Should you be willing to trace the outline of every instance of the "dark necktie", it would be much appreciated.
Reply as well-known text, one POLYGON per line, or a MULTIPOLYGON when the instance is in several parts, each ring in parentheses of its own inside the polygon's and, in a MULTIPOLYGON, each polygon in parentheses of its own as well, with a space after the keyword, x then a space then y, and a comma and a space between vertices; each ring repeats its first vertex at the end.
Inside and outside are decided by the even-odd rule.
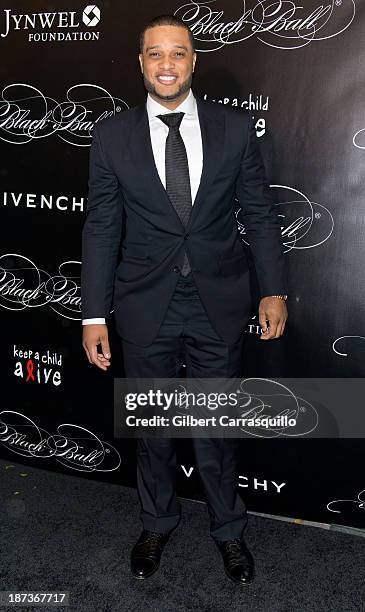
MULTIPOLYGON (((156 116, 169 127, 169 132, 166 140, 165 155, 166 185, 166 192, 180 219, 184 226, 186 226, 191 212, 192 206, 191 192, 189 172, 187 155, 185 147, 179 128, 184 115, 184 112, 170 113, 156 116)), ((186 252, 184 252, 184 258, 181 270, 183 276, 187 275, 191 270, 186 252)))

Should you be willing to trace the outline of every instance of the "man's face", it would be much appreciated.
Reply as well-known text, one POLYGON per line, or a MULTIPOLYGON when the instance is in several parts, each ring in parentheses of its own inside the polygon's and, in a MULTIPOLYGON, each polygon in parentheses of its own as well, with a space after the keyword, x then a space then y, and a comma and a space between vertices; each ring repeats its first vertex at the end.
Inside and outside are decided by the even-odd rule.
POLYGON ((146 89, 158 101, 177 101, 185 96, 191 85, 193 72, 196 60, 196 54, 192 49, 188 33, 184 27, 164 25, 147 29, 144 36, 144 45, 143 52, 138 55, 146 89))

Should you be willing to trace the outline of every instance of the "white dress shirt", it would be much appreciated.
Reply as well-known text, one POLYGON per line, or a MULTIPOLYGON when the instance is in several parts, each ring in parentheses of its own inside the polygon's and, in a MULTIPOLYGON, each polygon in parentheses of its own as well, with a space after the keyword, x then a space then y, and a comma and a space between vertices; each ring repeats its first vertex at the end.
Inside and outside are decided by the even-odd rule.
MULTIPOLYGON (((201 134, 196 101, 191 89, 188 95, 182 103, 172 111, 154 100, 148 92, 146 105, 148 117, 152 148, 156 167, 161 181, 164 187, 166 187, 165 172, 165 150, 166 140, 169 130, 168 126, 163 123, 156 115, 165 114, 173 112, 185 112, 180 127, 180 132, 185 145, 188 161, 191 190, 192 205, 193 204, 197 193, 201 177, 203 162, 203 155, 201 134)), ((105 324, 105 318, 83 319, 82 324, 105 324)))

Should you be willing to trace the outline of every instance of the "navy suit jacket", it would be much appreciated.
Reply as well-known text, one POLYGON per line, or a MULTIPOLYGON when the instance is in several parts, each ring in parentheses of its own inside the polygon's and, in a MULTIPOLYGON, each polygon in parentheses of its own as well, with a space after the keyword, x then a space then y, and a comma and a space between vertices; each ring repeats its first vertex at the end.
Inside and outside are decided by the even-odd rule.
POLYGON ((287 275, 279 220, 272 191, 268 184, 252 118, 248 112, 205 101, 196 96, 203 148, 203 166, 201 180, 187 227, 183 226, 160 180, 154 160, 145 103, 103 120, 94 126, 90 157, 87 213, 82 233, 82 258, 81 281, 82 318, 109 317, 114 310, 117 333, 127 340, 142 346, 150 344, 156 336, 178 279, 185 247, 200 296, 209 318, 218 335, 229 344, 236 341, 251 317, 252 296, 247 252, 239 234, 235 212, 240 207, 257 279, 260 296, 287 293, 287 275))

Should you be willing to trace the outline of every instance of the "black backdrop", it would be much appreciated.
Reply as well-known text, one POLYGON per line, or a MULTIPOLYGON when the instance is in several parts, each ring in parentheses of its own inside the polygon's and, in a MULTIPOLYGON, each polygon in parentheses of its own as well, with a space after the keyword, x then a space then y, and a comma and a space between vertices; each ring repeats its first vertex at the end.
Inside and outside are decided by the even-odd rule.
MULTIPOLYGON (((274 342, 260 342, 256 312, 246 330, 245 373, 249 376, 323 378, 336 378, 363 377, 365 349, 364 305, 364 210, 365 86, 363 81, 365 8, 359 1, 317 2, 214 0, 210 2, 100 2, 96 6, 68 0, 60 2, 14 1, 1 3, 0 22, 1 73, 0 132, 2 228, 0 271, 0 300, 2 331, 1 367, 3 396, 0 432, 2 456, 36 466, 135 486, 134 441, 113 440, 113 377, 123 375, 119 341, 111 324, 113 370, 105 373, 88 364, 81 345, 80 285, 81 235, 87 197, 88 159, 93 123, 144 101, 145 94, 138 64, 138 33, 145 21, 160 13, 177 13, 195 32, 198 58, 193 91, 211 101, 249 109, 253 115, 271 186, 276 191, 290 276, 289 317, 284 337, 274 342), (67 453, 85 436, 82 427, 90 431, 87 447, 97 453, 82 461, 67 453), (26 443, 50 437, 47 444, 29 448, 26 443)), ((358 439, 243 440, 239 488, 250 510, 359 527, 364 525, 363 483, 364 440, 358 439)), ((178 494, 203 499, 189 440, 179 440, 178 494)), ((238 211, 237 224, 245 241, 238 211)))

